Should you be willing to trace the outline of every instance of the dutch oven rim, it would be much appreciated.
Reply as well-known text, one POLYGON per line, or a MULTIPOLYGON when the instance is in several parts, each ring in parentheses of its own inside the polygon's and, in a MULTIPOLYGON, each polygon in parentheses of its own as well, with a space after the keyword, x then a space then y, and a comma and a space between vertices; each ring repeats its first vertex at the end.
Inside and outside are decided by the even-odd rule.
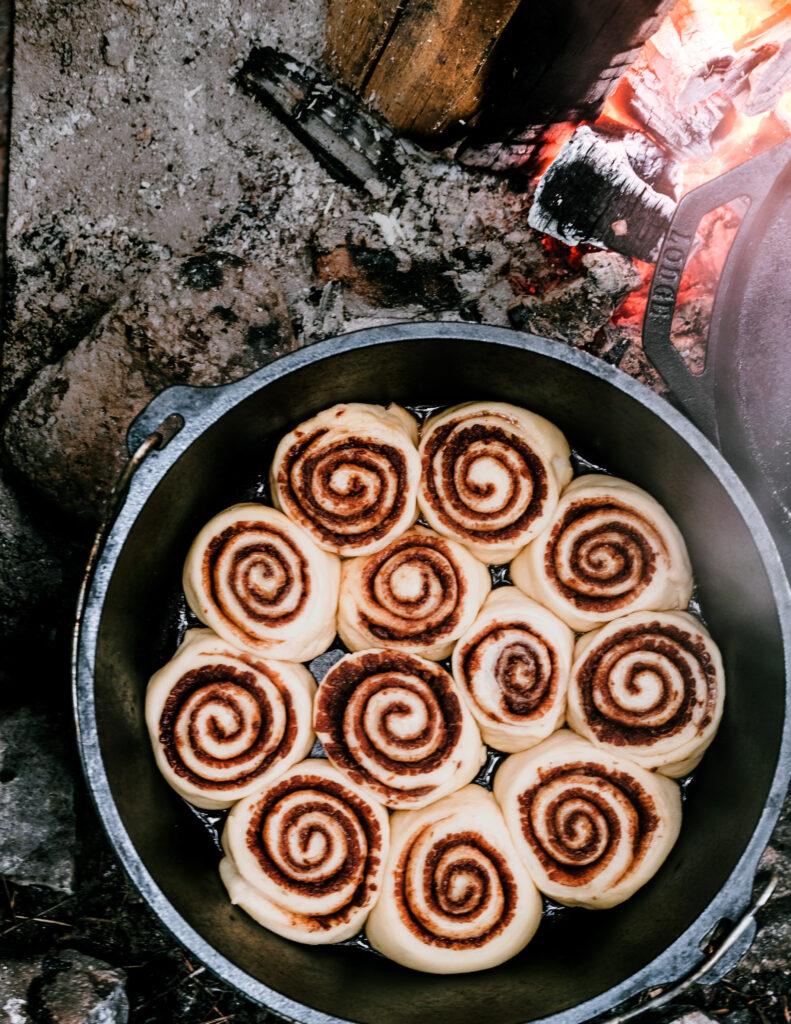
POLYGON ((358 330, 316 342, 284 356, 240 380, 214 388, 170 387, 155 397, 130 426, 127 440, 132 452, 172 413, 181 413, 186 423, 161 452, 155 450, 135 472, 121 507, 106 538, 89 585, 83 613, 76 625, 72 667, 74 713, 80 758, 94 805, 116 855, 148 906, 169 931, 203 963, 253 1001, 305 1024, 360 1024, 306 1006, 276 991, 235 965, 201 936, 171 904, 146 868, 122 822, 105 771, 97 729, 93 690, 96 648, 104 602, 118 556, 137 517, 158 484, 195 440, 241 401, 301 367, 341 353, 397 342, 443 339, 471 340, 527 350, 592 374, 646 407, 685 441, 725 487, 752 537, 770 584, 781 630, 786 673, 784 726, 772 783, 754 832, 729 877, 696 920, 659 955, 624 981, 573 1007, 536 1020, 530 1024, 575 1024, 601 1015, 648 988, 676 981, 700 955, 701 943, 723 919, 735 920, 748 903, 758 863, 781 810, 791 773, 791 591, 775 542, 755 502, 722 454, 689 419, 651 389, 610 364, 560 342, 506 328, 449 321, 414 321, 358 330))

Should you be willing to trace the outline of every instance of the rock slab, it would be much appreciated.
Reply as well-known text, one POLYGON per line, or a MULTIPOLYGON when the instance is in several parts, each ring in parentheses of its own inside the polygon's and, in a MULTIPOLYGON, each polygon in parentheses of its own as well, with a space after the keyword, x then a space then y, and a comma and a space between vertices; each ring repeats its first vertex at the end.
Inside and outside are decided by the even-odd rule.
POLYGON ((44 369, 8 418, 3 437, 8 455, 16 469, 58 506, 79 515, 98 519, 105 499, 125 460, 125 433, 132 420, 160 390, 176 383, 210 387, 238 379, 295 347, 295 340, 283 299, 265 269, 229 252, 218 251, 200 254, 183 261, 178 268, 159 269, 117 303, 82 342, 59 362, 44 369))
POLYGON ((126 973, 75 950, 66 949, 48 953, 44 957, 28 960, 0 960, 0 1024, 34 1024, 39 1021, 47 1021, 53 1024, 127 1024, 129 1017, 129 1005, 125 989, 126 973))
POLYGON ((18 883, 46 886, 60 892, 73 893, 75 881, 75 826, 73 769, 68 763, 62 734, 57 724, 24 708, 0 717, 0 873, 18 883))

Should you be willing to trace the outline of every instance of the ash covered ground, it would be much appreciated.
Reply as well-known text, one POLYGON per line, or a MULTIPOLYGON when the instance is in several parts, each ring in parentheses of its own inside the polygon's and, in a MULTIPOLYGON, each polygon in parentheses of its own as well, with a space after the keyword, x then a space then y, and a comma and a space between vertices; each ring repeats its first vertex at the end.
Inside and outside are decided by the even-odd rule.
MULTIPOLYGON (((17 5, 8 240, 10 286, 0 398, 0 622, 5 652, 0 667, 0 1022, 96 1020, 146 1022, 263 1021, 267 1016, 192 962, 162 929, 126 880, 103 837, 79 772, 70 713, 68 643, 79 577, 103 501, 123 462, 125 431, 133 418, 160 389, 175 383, 210 385, 232 380, 303 344, 360 327, 409 319, 469 320, 517 327, 584 348, 660 389, 639 345, 639 315, 630 306, 642 277, 631 261, 613 253, 570 249, 540 237, 526 226, 531 193, 523 180, 490 176, 456 167, 448 154, 411 159, 399 184, 355 190, 333 179, 281 123, 234 84, 234 73, 255 42, 273 46, 320 68, 325 10, 318 0, 217 1, 204 5, 173 1, 28 0, 17 5)), ((694 1010, 736 1023, 788 1021, 791 837, 786 815, 765 858, 785 874, 750 957, 722 985, 696 989, 669 1018, 694 1010)))

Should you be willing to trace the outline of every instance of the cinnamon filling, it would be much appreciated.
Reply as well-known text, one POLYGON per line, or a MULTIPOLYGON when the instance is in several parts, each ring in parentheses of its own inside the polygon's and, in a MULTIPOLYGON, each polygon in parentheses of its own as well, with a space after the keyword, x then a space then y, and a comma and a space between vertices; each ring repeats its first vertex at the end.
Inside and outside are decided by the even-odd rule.
MULTIPOLYGON (((217 664, 189 671, 172 687, 161 713, 159 727, 159 740, 168 763, 176 775, 193 785, 205 790, 226 790, 233 787, 241 787, 263 773, 290 750, 296 737, 297 724, 290 695, 285 687, 281 688, 276 677, 267 673, 267 677, 277 686, 286 710, 286 729, 279 745, 253 769, 230 778, 216 780, 197 775, 183 761, 184 742, 176 735, 176 720, 185 701, 197 691, 205 691, 195 711, 209 705, 230 708, 236 712, 237 728, 230 731, 220 726, 216 719, 209 721, 209 734, 215 740, 231 742, 243 728, 244 722, 227 691, 230 683, 248 692, 258 704, 259 716, 250 726, 256 735, 254 741, 245 751, 231 758, 218 760, 201 749, 199 733, 191 719, 188 730, 190 755, 210 768, 214 765, 243 767, 256 759, 270 742, 271 718, 267 696, 258 686, 254 672, 242 672, 230 665, 217 664)), ((265 671, 261 665, 256 671, 265 671)))
POLYGON ((295 519, 317 532, 324 542, 340 548, 351 544, 362 546, 386 535, 404 514, 407 497, 408 471, 405 455, 396 447, 365 437, 346 437, 321 443, 330 432, 325 428, 316 431, 291 447, 278 467, 277 478, 282 499, 295 519), (342 492, 333 486, 333 478, 340 470, 348 472, 348 478, 342 492), (391 500, 385 505, 382 495, 391 494, 391 500), (374 487, 363 480, 376 481, 374 487))
MULTIPOLYGON (((675 626, 655 621, 617 632, 605 644, 597 644, 585 660, 576 677, 585 719, 600 741, 615 745, 647 746, 686 727, 690 721, 695 721, 698 732, 702 733, 712 721, 717 701, 717 683, 715 667, 703 641, 675 626), (607 690, 609 681, 604 664, 614 647, 639 653, 660 655, 670 663, 683 681, 684 693, 675 713, 661 724, 642 725, 634 721, 635 713, 624 714, 619 721, 617 704, 608 701, 609 714, 605 715, 595 701, 596 690, 607 690), (704 705, 698 702, 694 675, 683 653, 693 657, 704 675, 706 683, 706 697, 704 705)), ((637 677, 642 672, 651 673, 655 678, 659 670, 654 663, 637 661, 632 665, 626 687, 635 693, 638 689, 637 677)), ((668 700, 667 685, 662 685, 659 699, 647 711, 652 714, 666 706, 668 700)), ((606 667, 611 672, 614 666, 610 664, 606 667)))
POLYGON ((423 476, 432 508, 443 524, 457 535, 462 534, 472 539, 491 542, 508 540, 520 536, 543 511, 548 492, 547 470, 542 460, 525 441, 516 434, 497 426, 473 422, 465 426, 463 418, 442 425, 433 431, 424 449, 423 462, 423 476), (476 458, 469 454, 471 445, 492 445, 491 458, 498 461, 503 471, 511 474, 511 482, 497 510, 485 511, 474 506, 491 498, 495 490, 493 483, 479 484, 471 480, 470 471, 476 458), (526 508, 503 525, 492 527, 493 520, 509 519, 509 512, 515 509, 525 488, 531 488, 531 496, 526 508), (515 455, 519 466, 518 473, 497 458, 497 448, 506 448, 515 455), (473 517, 481 524, 476 528, 468 528, 459 519, 473 517), (469 495, 468 501, 459 492, 457 480, 462 480, 469 495), (437 479, 442 482, 442 493, 438 490, 437 479))

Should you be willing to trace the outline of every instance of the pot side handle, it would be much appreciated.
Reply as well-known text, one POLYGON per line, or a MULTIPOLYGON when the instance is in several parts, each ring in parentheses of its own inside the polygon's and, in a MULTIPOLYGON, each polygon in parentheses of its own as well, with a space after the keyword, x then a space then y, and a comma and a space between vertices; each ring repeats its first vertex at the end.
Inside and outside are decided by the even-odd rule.
POLYGON ((649 293, 643 328, 643 344, 645 352, 691 419, 716 445, 720 445, 716 419, 712 340, 716 332, 710 329, 704 371, 698 375, 691 373, 671 339, 671 329, 681 278, 694 242, 696 230, 705 214, 725 203, 744 196, 750 203, 738 229, 738 233, 746 233, 780 172, 791 160, 791 142, 786 141, 697 188, 682 198, 666 234, 655 268, 649 293))
POLYGON ((614 1014, 596 1019, 598 1024, 623 1024, 650 1011, 655 1011, 674 1001, 695 983, 713 984, 719 981, 741 958, 749 948, 757 930, 756 915, 769 901, 778 883, 778 876, 772 873, 749 906, 724 937, 709 943, 704 951, 705 959, 674 984, 658 986, 642 994, 632 1005, 618 1008, 614 1014))
POLYGON ((183 425, 192 421, 197 414, 203 413, 217 401, 224 399, 228 392, 248 377, 240 380, 217 386, 202 387, 186 385, 176 385, 169 387, 157 394, 132 422, 128 428, 126 438, 128 453, 132 456, 142 443, 173 416, 179 417, 183 425))

